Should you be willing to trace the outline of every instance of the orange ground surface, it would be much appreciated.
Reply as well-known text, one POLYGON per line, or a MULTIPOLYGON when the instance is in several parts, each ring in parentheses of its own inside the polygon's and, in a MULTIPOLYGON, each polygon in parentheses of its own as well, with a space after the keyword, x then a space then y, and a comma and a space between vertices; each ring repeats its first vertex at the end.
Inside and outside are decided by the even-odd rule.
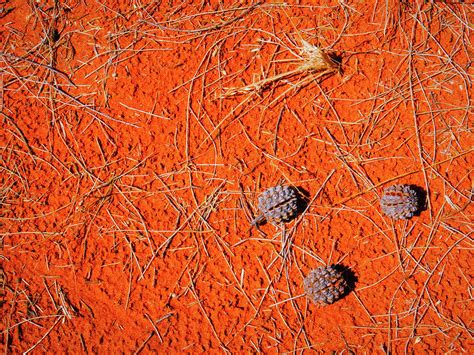
POLYGON ((320 1, 322 5, 203 1, 6 1, 1 2, 0 104, 1 114, 1 339, 5 353, 34 352, 202 352, 206 351, 271 352, 335 351, 341 353, 472 352, 472 238, 473 160, 472 109, 473 9, 471 5, 428 1, 320 1), (248 224, 257 212, 257 197, 263 190, 280 182, 296 186, 309 192, 308 210, 282 229, 269 223, 260 227, 266 236, 248 224), (324 307, 313 305, 303 296, 303 277, 318 266, 338 263, 356 275, 355 289, 336 304, 324 307), (413 183, 427 190, 428 208, 412 220, 394 222, 381 214, 378 202, 384 187, 394 183, 413 183), (317 45, 340 64, 337 69, 304 71, 289 75, 317 45), (288 242, 289 256, 281 258, 282 232, 288 242), (251 85, 267 79, 267 86, 251 85))

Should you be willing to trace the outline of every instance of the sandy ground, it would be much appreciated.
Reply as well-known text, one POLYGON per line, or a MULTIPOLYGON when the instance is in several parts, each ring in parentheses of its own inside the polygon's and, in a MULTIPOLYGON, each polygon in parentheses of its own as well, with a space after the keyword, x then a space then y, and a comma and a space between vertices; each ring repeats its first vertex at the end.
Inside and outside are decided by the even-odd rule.
POLYGON ((321 5, 246 2, 96 1, 6 1, 0 6, 1 182, 0 188, 2 264, 1 271, 1 341, 5 353, 36 352, 79 353, 218 352, 302 352, 373 353, 472 352, 472 219, 473 213, 472 58, 473 6, 453 1, 321 1, 321 5), (293 185, 308 196, 307 207, 294 221, 251 228, 250 222, 258 213, 258 195, 276 184, 293 185), (344 268, 354 283, 350 293, 330 306, 315 305, 304 296, 303 279, 314 268, 334 264, 344 268), (384 188, 392 184, 415 184, 426 192, 426 209, 410 220, 393 221, 381 212, 379 201, 384 188))

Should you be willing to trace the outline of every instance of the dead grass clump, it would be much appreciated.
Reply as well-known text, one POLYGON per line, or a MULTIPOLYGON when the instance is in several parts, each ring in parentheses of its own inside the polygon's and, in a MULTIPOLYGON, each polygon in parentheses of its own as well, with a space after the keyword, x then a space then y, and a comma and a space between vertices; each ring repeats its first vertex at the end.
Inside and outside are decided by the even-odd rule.
MULTIPOLYGON (((340 72, 340 64, 336 57, 327 53, 319 47, 311 44, 301 38, 301 46, 297 52, 291 51, 295 58, 285 60, 296 67, 276 75, 266 78, 242 87, 234 87, 227 90, 220 98, 232 97, 236 95, 256 92, 260 92, 272 85, 299 75, 309 76, 310 80, 321 80, 337 72, 340 72)), ((298 86, 301 86, 301 81, 298 86)))

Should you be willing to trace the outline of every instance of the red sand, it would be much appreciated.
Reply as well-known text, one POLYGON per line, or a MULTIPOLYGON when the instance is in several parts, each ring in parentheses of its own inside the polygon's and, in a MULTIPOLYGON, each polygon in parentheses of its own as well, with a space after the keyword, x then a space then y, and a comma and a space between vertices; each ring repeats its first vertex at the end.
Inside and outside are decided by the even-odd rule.
POLYGON ((1 338, 5 353, 34 352, 202 352, 211 350, 281 352, 310 350, 345 352, 472 352, 472 291, 471 287, 473 162, 472 109, 472 6, 455 3, 335 1, 325 6, 226 4, 143 4, 138 1, 79 2, 7 1, 1 5, 1 43, 2 173, 1 177, 2 269, 1 338), (271 223, 261 227, 266 237, 248 225, 256 210, 258 193, 282 181, 309 191, 310 202, 307 212, 285 227, 292 251, 285 263, 279 255, 282 235, 271 223), (227 91, 295 68, 284 60, 298 55, 304 40, 340 57, 342 71, 323 80, 303 74, 277 81, 260 91, 224 98, 227 91), (304 275, 319 265, 338 263, 349 268, 357 277, 354 291, 333 305, 319 308, 302 296, 304 275), (429 208, 411 220, 393 222, 382 214, 377 202, 384 187, 394 183, 416 184, 428 191, 429 208))

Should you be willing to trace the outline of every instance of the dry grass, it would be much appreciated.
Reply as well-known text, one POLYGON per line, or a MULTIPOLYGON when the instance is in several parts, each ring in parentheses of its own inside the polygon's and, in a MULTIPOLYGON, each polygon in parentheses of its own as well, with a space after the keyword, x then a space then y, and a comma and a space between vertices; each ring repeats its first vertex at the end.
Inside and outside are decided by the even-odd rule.
MULTIPOLYGON (((260 93, 271 86, 290 79, 298 75, 311 75, 310 79, 316 81, 340 71, 340 63, 333 59, 320 48, 318 46, 312 45, 305 40, 301 40, 301 46, 296 49, 300 53, 291 52, 297 57, 288 61, 297 68, 266 78, 243 87, 227 89, 221 97, 224 98, 241 94, 260 93)), ((298 87, 303 86, 306 80, 296 85, 298 87)))
MULTIPOLYGON (((158 285, 157 269, 185 254, 173 280, 166 306, 176 299, 192 300, 219 349, 232 352, 235 342, 255 351, 297 351, 322 347, 312 335, 315 310, 303 299, 299 282, 313 265, 345 261, 363 279, 346 301, 356 309, 342 308, 339 313, 360 315, 352 330, 360 337, 357 345, 344 327, 337 333, 348 352, 382 348, 384 352, 413 351, 425 338, 450 339, 444 350, 462 351, 473 334, 458 308, 445 312, 443 282, 461 254, 472 251, 472 168, 471 125, 472 75, 467 64, 472 58, 472 10, 465 6, 433 2, 416 4, 389 2, 361 8, 341 2, 331 7, 314 7, 328 23, 309 23, 305 6, 257 3, 212 9, 199 5, 178 5, 163 14, 159 4, 137 4, 124 12, 99 4, 111 27, 100 28, 93 17, 74 29, 72 9, 57 2, 48 10, 30 1, 30 27, 23 32, 8 25, 0 54, 2 138, 1 224, 8 225, 0 240, 13 259, 25 246, 37 245, 36 238, 60 251, 60 258, 76 277, 75 261, 70 261, 70 240, 78 239, 80 261, 88 265, 96 249, 95 238, 110 241, 112 252, 124 252, 125 258, 107 260, 103 268, 118 266, 129 282, 123 307, 129 310, 136 289, 147 282, 158 285), (125 147, 120 128, 139 134, 157 120, 175 124, 174 113, 161 108, 157 93, 152 107, 112 98, 114 81, 140 58, 144 62, 173 48, 199 52, 202 61, 185 69, 187 77, 173 84, 169 96, 186 94, 170 157, 146 148, 146 143, 125 147), (281 178, 294 185, 309 187, 312 196, 306 210, 294 223, 265 238, 244 227, 257 191, 281 178), (427 218, 394 224, 378 212, 378 189, 387 183, 419 178, 428 194, 427 218), (213 315, 213 300, 203 290, 210 276, 207 266, 215 263, 221 269, 216 280, 236 293, 246 311, 231 333, 213 315), (48 133, 41 137, 23 123, 24 104, 47 112, 47 121, 36 124, 48 133), (91 42, 92 54, 79 60, 74 46, 80 38, 91 42), (64 190, 71 194, 69 201, 46 205, 47 194, 61 195, 64 190), (348 235, 332 237, 330 226, 337 223, 350 227, 348 235), (363 32, 358 26, 367 10, 372 12, 369 30, 363 32), (160 205, 163 221, 148 213, 150 204, 160 205), (304 157, 321 158, 328 165, 313 167, 304 157), (33 170, 50 173, 44 186, 33 170), (373 334, 383 335, 384 343, 369 345, 373 334), (160 167, 158 159, 175 159, 173 166, 160 167), (236 136, 244 153, 230 151, 236 136), (363 221, 362 231, 356 231, 348 221, 363 221), (376 303, 373 298, 383 290, 387 298, 376 303), (278 29, 282 20, 291 33, 278 29), (373 273, 374 265, 382 267, 382 274, 373 273), (241 260, 243 254, 251 261, 251 267, 241 260), (356 91, 359 79, 362 84, 363 93, 356 91), (333 53, 342 53, 343 65, 333 53), (287 127, 292 121, 293 135, 287 127)), ((56 329, 77 316, 78 310, 59 280, 42 284, 30 279, 43 293, 30 294, 25 277, 16 284, 9 277, 13 271, 5 268, 1 275, 6 352, 18 327, 41 327, 41 335, 21 351, 32 352, 56 329)), ((155 337, 164 344, 168 333, 158 326, 174 312, 158 318, 145 313, 148 326, 135 353, 141 352, 155 337)), ((469 270, 459 267, 449 275, 458 275, 462 286, 470 289, 469 270)), ((49 257, 40 256, 49 269, 49 257)))

